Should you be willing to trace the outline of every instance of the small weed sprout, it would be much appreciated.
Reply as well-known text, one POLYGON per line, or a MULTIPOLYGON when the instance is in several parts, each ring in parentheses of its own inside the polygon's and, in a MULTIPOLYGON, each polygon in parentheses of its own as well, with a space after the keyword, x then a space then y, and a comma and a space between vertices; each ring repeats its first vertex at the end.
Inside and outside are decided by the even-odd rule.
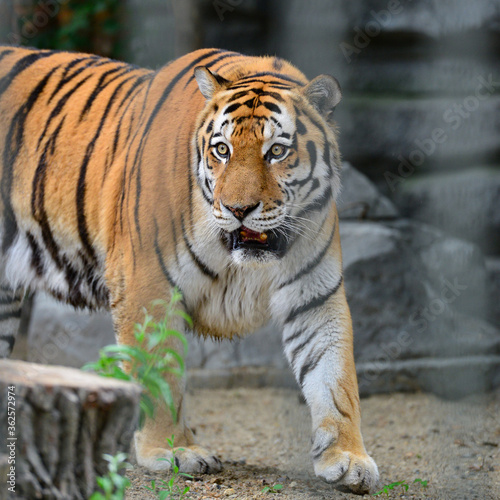
MULTIPOLYGON (((386 485, 378 492, 372 495, 375 496, 379 496, 385 493, 389 497, 389 491, 401 486, 405 493, 409 488, 408 482, 404 481, 399 481, 391 483, 386 485)), ((417 477, 413 482, 413 484, 420 483, 423 488, 427 488, 428 480, 423 480, 417 477)))
POLYGON ((125 491, 131 484, 129 479, 121 475, 120 471, 126 468, 133 468, 130 464, 126 462, 127 456, 125 453, 119 453, 113 456, 104 453, 103 458, 108 461, 108 472, 105 476, 99 477, 96 480, 97 484, 102 491, 103 492, 94 492, 88 500, 124 500, 125 491))
POLYGON ((272 486, 267 486, 262 489, 261 492, 262 493, 268 493, 275 494, 280 493, 283 488, 283 485, 279 484, 276 484, 272 486))
POLYGON ((185 371, 184 357, 187 351, 187 341, 184 335, 170 327, 173 316, 180 316, 192 327, 192 322, 189 316, 175 306, 181 299, 181 294, 175 290, 169 303, 159 300, 152 302, 153 306, 165 308, 164 318, 155 323, 152 315, 144 310, 145 318, 143 324, 136 324, 134 334, 137 345, 110 345, 100 349, 100 357, 97 362, 86 364, 83 368, 87 370, 92 370, 103 376, 136 382, 144 388, 140 403, 141 408, 139 426, 142 427, 146 416, 154 418, 154 400, 159 401, 169 409, 175 422, 177 417, 174 403, 170 387, 164 376, 171 374, 182 377, 185 371), (170 337, 174 337, 180 341, 184 348, 183 356, 167 345, 167 341, 170 337), (129 366, 126 372, 123 367, 124 362, 129 366))
MULTIPOLYGON (((169 461, 171 466, 172 476, 168 481, 160 480, 161 484, 161 490, 160 488, 155 480, 151 480, 151 487, 144 486, 146 489, 156 494, 159 500, 168 500, 182 497, 188 493, 191 487, 187 486, 178 486, 179 478, 183 477, 187 479, 193 479, 193 476, 185 473, 179 472, 179 468, 176 462, 175 457, 176 450, 174 448, 174 434, 171 438, 167 438, 167 442, 172 450, 172 457, 168 459, 166 458, 159 458, 158 461, 169 461)), ((180 448, 178 450, 182 451, 184 449, 180 448)))

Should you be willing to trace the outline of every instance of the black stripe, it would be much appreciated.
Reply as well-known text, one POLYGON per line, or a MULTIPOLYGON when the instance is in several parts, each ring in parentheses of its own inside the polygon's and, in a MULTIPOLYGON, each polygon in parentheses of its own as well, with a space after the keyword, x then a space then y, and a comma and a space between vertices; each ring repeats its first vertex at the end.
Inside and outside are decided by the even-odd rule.
POLYGON ((73 93, 85 83, 92 75, 88 75, 80 81, 75 85, 58 101, 56 105, 53 109, 46 123, 43 131, 39 138, 37 145, 38 150, 44 138, 53 119, 57 117, 61 112, 66 103, 73 93))
POLYGON ((252 90, 252 85, 256 83, 261 83, 266 85, 266 87, 273 88, 280 90, 288 90, 292 89, 292 86, 288 84, 284 84, 283 82, 275 81, 269 81, 258 79, 257 78, 252 80, 247 80, 243 83, 239 83, 237 82, 229 87, 230 90, 243 89, 252 90))
POLYGON ((224 114, 229 114, 233 112, 243 105, 243 103, 234 103, 230 105, 225 109, 224 114))
POLYGON ((47 104, 50 104, 53 99, 62 88, 68 83, 90 66, 92 66, 93 58, 89 57, 75 59, 66 65, 62 75, 61 75, 60 79, 48 100, 47 104), (76 70, 68 76, 69 71, 78 64, 84 61, 91 61, 90 63, 76 70))
MULTIPOLYGON (((165 263, 159 244, 158 238, 159 234, 159 230, 158 225, 156 218, 154 218, 155 230, 155 236, 154 243, 155 253, 157 257, 159 265, 164 276, 172 287, 181 290, 179 286, 175 282, 172 277, 165 263)), ((183 296, 185 295, 181 292, 183 296)))
POLYGON ((313 339, 317 336, 321 329, 321 327, 315 327, 314 331, 304 340, 298 345, 294 348, 290 355, 291 365, 295 366, 297 357, 308 344, 313 341, 313 339))
MULTIPOLYGON (((149 92, 157 74, 158 73, 153 73, 148 83, 144 96, 140 113, 138 119, 138 124, 135 128, 134 134, 130 140, 128 135, 126 141, 129 145, 125 159, 121 186, 120 205, 119 209, 120 213, 119 219, 121 228, 123 228, 123 213, 126 195, 130 193, 131 195, 131 190, 130 186, 132 181, 135 165, 134 163, 128 175, 129 178, 128 189, 127 191, 127 167, 129 163, 129 157, 132 153, 132 147, 141 130, 141 122, 146 108, 146 104, 148 101, 149 92)), ((129 132, 132 128, 130 125, 129 132)))
POLYGON ((308 141, 306 145, 307 150, 309 155, 311 167, 311 175, 312 175, 316 166, 317 158, 316 146, 314 142, 312 141, 308 141))
POLYGON ((187 248, 190 255, 192 259, 203 274, 213 280, 218 280, 218 275, 213 271, 205 264, 204 264, 196 254, 187 236, 184 222, 184 218, 181 213, 181 221, 182 235, 187 248))
POLYGON ((82 121, 86 114, 89 112, 92 105, 99 94, 118 78, 131 71, 132 69, 129 67, 121 64, 105 72, 101 76, 99 80, 94 89, 88 98, 82 111, 80 115, 80 121, 82 121), (114 73, 122 71, 105 83, 104 82, 106 77, 114 73))
POLYGON ((1 193, 5 208, 4 217, 4 222, 5 226, 2 247, 4 253, 10 248, 16 236, 18 229, 16 220, 11 202, 11 195, 13 176, 13 171, 17 157, 23 145, 25 123, 30 112, 46 86, 50 78, 57 68, 51 70, 38 84, 30 94, 28 98, 15 115, 11 123, 9 131, 6 139, 3 158, 4 162, 4 174, 1 183, 1 193))
MULTIPOLYGON (((264 71, 266 72, 259 72, 243 77, 239 78, 237 82, 240 83, 244 82, 247 80, 257 78, 264 76, 270 76, 278 79, 279 80, 284 80, 293 83, 297 85, 302 86, 306 85, 306 82, 300 81, 293 78, 285 74, 274 72, 264 71)), ((264 83, 268 83, 265 81, 264 79, 264 83)), ((277 83, 282 83, 281 81, 277 83)))
POLYGON ((0 341, 3 341, 7 343, 8 345, 8 349, 9 355, 12 351, 15 343, 15 335, 13 334, 6 334, 8 335, 1 334, 0 339, 0 341))
POLYGON ((127 108, 130 103, 129 98, 136 89, 145 82, 149 79, 153 77, 154 73, 152 72, 137 77, 137 79, 131 87, 124 96, 123 98, 117 106, 116 113, 122 108, 125 103, 127 103, 127 108))
POLYGON ((305 126, 301 120, 297 119, 296 122, 296 129, 298 134, 301 135, 305 135, 307 132, 307 130, 305 126))
POLYGON ((41 250, 36 241, 33 235, 29 231, 26 235, 31 251, 32 255, 31 260, 31 265, 35 272, 38 277, 43 276, 44 272, 44 267, 42 258, 42 254, 41 250))
POLYGON ((55 54, 54 52, 33 52, 19 60, 18 60, 9 73, 0 79, 0 96, 4 93, 11 84, 16 77, 25 70, 38 61, 43 58, 49 57, 55 54))
MULTIPOLYGON (((49 152, 53 143, 55 143, 66 118, 64 116, 55 131, 47 142, 41 155, 33 178, 32 185, 31 208, 33 217, 40 227, 43 241, 52 259, 58 268, 62 269, 64 266, 59 254, 59 249, 54 237, 48 220, 48 216, 44 206, 45 200, 45 184, 47 175, 48 159, 49 152)), ((34 237, 32 242, 35 244, 34 237)))
POLYGON ((286 324, 296 319, 298 316, 318 307, 322 306, 327 300, 337 292, 341 285, 343 281, 342 275, 335 287, 330 290, 326 293, 322 295, 315 297, 311 300, 305 304, 296 308, 292 309, 285 321, 286 324))
POLYGON ((10 289, 4 289, 2 286, 2 290, 8 294, 8 296, 6 296, 0 297, 0 306, 6 306, 18 303, 22 300, 21 299, 13 294, 13 291, 10 289))
POLYGON ((281 109, 275 104, 271 102, 265 101, 264 100, 263 104, 266 108, 273 112, 278 113, 276 114, 281 114, 281 109))
POLYGON ((305 363, 302 367, 299 376, 299 383, 302 388, 303 386, 305 377, 309 373, 316 368, 319 363, 326 352, 327 352, 328 348, 325 348, 319 355, 314 352, 310 353, 305 363))
POLYGON ((335 442, 335 438, 333 436, 327 443, 321 447, 316 447, 311 450, 311 455, 313 460, 315 460, 319 459, 326 450, 335 442))
POLYGON ((331 245, 334 236, 336 232, 336 223, 334 226, 328 241, 320 253, 308 264, 304 267, 294 276, 292 278, 281 284, 280 283, 279 289, 289 285, 303 277, 303 276, 308 275, 318 266, 323 259, 331 245))
POLYGON ((0 314, 0 321, 7 321, 5 320, 20 318, 21 316, 22 309, 21 308, 16 310, 8 312, 4 312, 0 314))
POLYGON ((273 68, 278 71, 279 71, 282 69, 284 62, 281 58, 275 57, 274 56, 272 63, 273 68))
POLYGON ((141 161, 145 145, 153 124, 164 103, 167 99, 175 86, 185 75, 202 61, 223 51, 218 49, 214 49, 200 56, 191 62, 175 75, 163 92, 160 98, 157 102, 143 130, 143 134, 138 145, 135 156, 132 169, 130 175, 136 170, 136 192, 134 212, 134 216, 139 242, 141 242, 141 231, 139 223, 139 207, 141 191, 141 184, 140 180, 141 172, 141 161))
POLYGON ((333 391, 331 389, 332 401, 333 402, 335 407, 341 416, 345 418, 351 418, 350 414, 342 410, 338 404, 335 398, 333 391))
MULTIPOLYGON (((127 105, 121 114, 115 134, 112 152, 111 163, 114 161, 119 142, 119 138, 122 125, 124 119, 128 110, 135 99, 141 93, 141 89, 137 88, 144 83, 147 79, 152 77, 152 73, 138 77, 137 79, 117 106, 115 114, 116 115, 126 101, 127 105), (134 95, 131 94, 136 91, 134 95)), ((129 125, 127 128, 127 136, 124 142, 126 144, 131 135, 132 125, 134 115, 132 114, 129 125)), ((103 183, 105 179, 108 171, 106 169, 103 174, 103 183)))
POLYGON ((87 147, 84 159, 80 168, 80 172, 77 185, 76 198, 76 207, 78 228, 80 239, 85 250, 91 261, 96 261, 95 251, 90 240, 86 221, 85 208, 86 182, 86 176, 87 168, 94 150, 96 142, 99 137, 105 122, 117 96, 124 84, 128 81, 133 78, 133 75, 118 84, 107 102, 107 105, 99 123, 96 133, 87 147))
MULTIPOLYGON (((238 56, 243 57, 240 53, 234 52, 222 51, 225 53, 220 56, 206 64, 205 66, 206 68, 210 68, 222 60, 230 57, 234 57, 238 56)), ((184 89, 186 89, 191 82, 195 79, 195 77, 194 73, 193 73, 185 84, 184 89)), ((214 75, 217 77, 220 75, 214 75)), ((219 50, 218 52, 223 52, 219 50)))
POLYGON ((3 50, 0 54, 0 61, 10 54, 14 52, 14 50, 3 50))
POLYGON ((315 211, 319 212, 329 204, 333 199, 333 195, 331 185, 328 185, 324 192, 321 195, 321 196, 302 209, 296 217, 298 218, 303 217, 310 213, 315 211))

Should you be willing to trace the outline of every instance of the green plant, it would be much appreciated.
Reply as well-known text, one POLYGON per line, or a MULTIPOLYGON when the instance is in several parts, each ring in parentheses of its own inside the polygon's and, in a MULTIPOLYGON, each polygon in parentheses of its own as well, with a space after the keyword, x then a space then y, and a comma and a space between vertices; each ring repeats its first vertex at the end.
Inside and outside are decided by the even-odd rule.
POLYGON ((154 418, 154 400, 158 401, 169 409, 175 422, 177 416, 175 406, 169 384, 164 377, 169 374, 181 377, 185 370, 184 357, 173 348, 168 346, 168 340, 172 337, 179 340, 184 349, 184 356, 187 351, 187 341, 184 335, 170 327, 173 317, 178 315, 192 325, 191 318, 175 306, 181 299, 181 294, 175 290, 169 303, 159 300, 152 303, 153 307, 165 307, 163 319, 157 322, 153 320, 153 316, 144 310, 145 318, 143 324, 136 324, 134 333, 136 345, 110 345, 100 349, 100 357, 97 362, 87 364, 82 368, 93 370, 103 376, 137 382, 144 388, 140 403, 140 427, 144 422, 145 416, 154 418), (123 367, 123 363, 127 363, 127 372, 123 367))
POLYGON ((20 41, 26 45, 47 48, 91 52, 114 57, 119 56, 120 13, 122 8, 120 0, 98 0, 91 2, 84 0, 75 0, 60 2, 54 2, 50 5, 43 5, 48 2, 31 0, 31 2, 25 2, 26 7, 18 18, 19 30, 22 36, 20 41))
MULTIPOLYGON (((172 450, 172 457, 168 459, 166 458, 159 458, 158 460, 170 461, 171 466, 172 476, 168 481, 160 480, 163 489, 159 488, 155 480, 151 480, 151 487, 144 486, 147 489, 156 494, 158 499, 161 500, 172 499, 186 495, 190 490, 189 486, 181 487, 178 483, 178 478, 183 477, 189 479, 193 479, 193 476, 180 472, 175 460, 175 455, 176 451, 174 448, 174 435, 169 439, 167 437, 167 442, 172 450)), ((178 449, 182 451, 182 448, 178 449)))
POLYGON ((96 480, 97 484, 102 491, 103 492, 94 492, 88 500, 123 500, 126 488, 130 486, 130 480, 120 474, 120 471, 126 468, 131 468, 132 466, 125 461, 128 456, 124 453, 119 453, 113 456, 104 453, 103 458, 108 461, 108 472, 105 476, 99 477, 96 480))
MULTIPOLYGON (((389 497, 389 491, 394 489, 400 485, 404 491, 408 491, 409 487, 408 482, 404 481, 399 481, 391 483, 386 485, 378 492, 372 495, 376 497, 385 493, 389 497)), ((420 483, 423 488, 427 488, 428 480, 423 480, 417 477, 413 482, 413 484, 420 483)))
POLYGON ((284 486, 280 484, 276 484, 272 486, 267 486, 262 489, 261 492, 264 493, 268 493, 266 492, 273 493, 280 493, 283 487, 284 486))

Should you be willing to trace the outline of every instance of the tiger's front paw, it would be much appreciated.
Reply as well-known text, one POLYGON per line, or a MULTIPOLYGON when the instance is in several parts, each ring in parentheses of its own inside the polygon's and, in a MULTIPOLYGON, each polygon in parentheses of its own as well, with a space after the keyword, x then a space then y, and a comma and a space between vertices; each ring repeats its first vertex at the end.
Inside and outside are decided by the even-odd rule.
POLYGON ((204 448, 192 445, 184 447, 174 448, 175 456, 171 449, 161 448, 153 448, 141 453, 137 452, 137 460, 138 464, 154 471, 171 470, 172 466, 172 456, 180 472, 191 474, 195 474, 216 473, 221 471, 223 467, 221 461, 213 454, 204 448))
POLYGON ((315 445, 312 450, 315 474, 322 479, 337 486, 342 486, 346 487, 355 493, 361 494, 368 493, 374 490, 379 480, 379 475, 377 466, 373 459, 362 449, 351 451, 342 448, 339 443, 334 441, 332 436, 326 434, 320 437, 321 431, 316 434, 315 445), (330 444, 325 446, 325 438, 330 444))

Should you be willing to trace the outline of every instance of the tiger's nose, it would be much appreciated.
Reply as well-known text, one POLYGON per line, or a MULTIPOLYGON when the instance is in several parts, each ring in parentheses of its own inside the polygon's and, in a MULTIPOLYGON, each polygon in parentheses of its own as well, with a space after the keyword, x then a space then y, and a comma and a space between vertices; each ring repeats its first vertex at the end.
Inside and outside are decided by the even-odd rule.
POLYGON ((236 207, 224 206, 229 210, 230 210, 237 219, 241 222, 253 211, 260 205, 258 204, 254 204, 256 205, 250 205, 242 207, 236 207))

